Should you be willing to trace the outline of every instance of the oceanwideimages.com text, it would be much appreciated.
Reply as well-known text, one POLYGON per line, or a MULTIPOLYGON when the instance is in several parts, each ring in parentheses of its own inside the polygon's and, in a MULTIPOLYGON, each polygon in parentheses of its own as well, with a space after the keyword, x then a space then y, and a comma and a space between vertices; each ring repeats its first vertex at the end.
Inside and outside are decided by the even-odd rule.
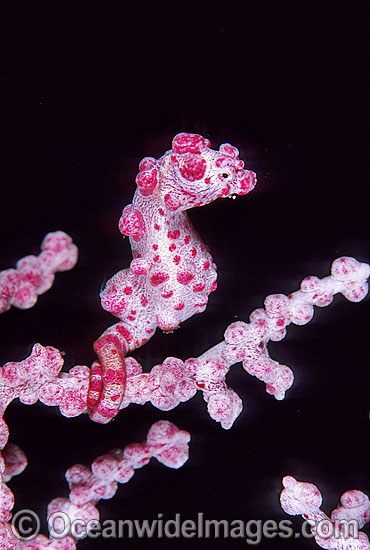
MULTIPOLYGON (((135 538, 162 539, 210 539, 214 538, 237 539, 244 539, 249 545, 258 545, 265 539, 272 539, 277 537, 281 539, 302 538, 312 538, 316 536, 324 539, 333 537, 338 538, 358 537, 358 522, 342 520, 334 522, 324 520, 314 525, 308 521, 303 522, 300 531, 294 530, 292 521, 285 519, 278 522, 271 520, 251 519, 247 521, 239 519, 230 520, 205 518, 203 513, 198 513, 196 520, 182 518, 180 512, 168 519, 160 512, 155 519, 128 519, 99 521, 95 519, 87 521, 81 518, 71 518, 64 512, 55 512, 48 518, 48 525, 50 536, 56 539, 61 539, 71 535, 77 540, 85 538, 98 539, 131 539, 135 538)), ((41 523, 39 518, 32 510, 22 510, 13 515, 12 526, 13 534, 19 539, 25 541, 31 541, 38 535, 41 523)))

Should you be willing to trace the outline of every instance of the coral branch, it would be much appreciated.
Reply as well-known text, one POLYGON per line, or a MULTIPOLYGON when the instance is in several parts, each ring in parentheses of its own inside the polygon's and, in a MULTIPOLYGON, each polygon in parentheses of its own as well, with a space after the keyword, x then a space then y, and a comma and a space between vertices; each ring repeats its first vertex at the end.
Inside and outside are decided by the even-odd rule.
POLYGON ((348 257, 342 257, 332 263, 331 276, 321 279, 312 276, 304 279, 299 290, 287 296, 280 294, 268 296, 264 301, 265 309, 258 309, 251 313, 249 323, 241 322, 232 323, 225 331, 224 340, 197 358, 189 359, 184 362, 175 358, 167 358, 161 365, 157 365, 148 373, 143 373, 137 360, 126 358, 126 389, 121 408, 133 403, 142 404, 148 401, 161 410, 168 410, 189 399, 200 389, 208 405, 208 411, 211 417, 220 422, 225 429, 230 428, 242 409, 241 399, 225 384, 225 377, 230 367, 241 360, 245 370, 266 383, 266 391, 279 400, 284 398, 286 390, 291 387, 294 377, 289 367, 282 365, 270 358, 267 348, 268 340, 277 341, 282 340, 286 334, 286 327, 291 323, 303 326, 313 318, 313 305, 321 307, 329 305, 336 293, 341 293, 349 300, 356 302, 362 300, 368 292, 369 265, 348 257))
MULTIPOLYGON (((61 373, 63 358, 57 349, 36 344, 28 358, 18 363, 13 362, 5 364, 0 371, 0 412, 2 417, 8 404, 17 397, 23 404, 32 404, 39 400, 46 405, 59 406, 60 412, 67 417, 76 416, 87 411, 89 402, 91 407, 95 407, 95 420, 106 419, 104 406, 108 409, 109 400, 120 402, 121 409, 132 403, 143 404, 149 401, 158 409, 169 410, 193 397, 198 390, 202 391, 211 417, 220 423, 224 429, 230 428, 242 409, 242 402, 236 393, 227 387, 225 378, 232 364, 242 361, 244 369, 266 383, 266 391, 280 401, 295 380, 291 369, 270 358, 267 348, 269 340, 278 341, 285 337, 287 326, 291 323, 303 325, 312 320, 314 304, 321 307, 331 304, 335 293, 341 293, 348 299, 355 302, 362 300, 366 296, 368 289, 369 265, 344 256, 332 262, 332 275, 321 279, 312 276, 304 279, 299 290, 287 296, 281 294, 271 295, 265 299, 264 307, 251 312, 249 323, 239 321, 228 326, 224 335, 224 340, 197 358, 191 358, 184 361, 170 356, 161 364, 154 366, 149 373, 144 373, 140 364, 133 357, 125 357, 124 381, 121 370, 107 367, 103 377, 100 363, 95 361, 91 367, 77 365, 67 373, 61 373)), ((115 351, 114 335, 107 334, 102 353, 106 356, 115 351), (109 339, 114 341, 109 347, 109 339)), ((4 447, 8 438, 7 427, 3 419, 0 424, 0 449, 4 447)))
POLYGON ((35 344, 29 357, 20 362, 9 362, 2 367, 0 373, 0 411, 1 415, 0 430, 0 451, 5 445, 8 438, 8 429, 2 417, 6 408, 12 400, 18 398, 23 404, 31 405, 40 400, 43 404, 51 406, 59 406, 60 412, 67 417, 77 416, 87 410, 87 394, 90 375, 90 367, 78 365, 70 369, 68 373, 60 373, 64 363, 63 358, 58 350, 52 347, 44 347, 39 344, 35 344))
POLYGON ((29 309, 35 305, 39 295, 44 293, 52 287, 56 271, 66 271, 71 269, 76 265, 78 254, 78 249, 73 243, 71 238, 65 233, 61 231, 57 231, 52 233, 48 233, 42 242, 41 247, 42 252, 37 256, 29 255, 19 260, 16 265, 16 269, 8 269, 0 272, 0 313, 7 311, 12 306, 22 309, 29 309))
POLYGON ((300 515, 311 524, 313 534, 318 545, 322 548, 336 550, 369 550, 370 546, 369 540, 366 534, 357 530, 362 528, 370 519, 370 502, 368 496, 359 490, 351 490, 344 493, 341 497, 341 505, 333 511, 330 518, 321 510, 322 498, 321 494, 315 485, 305 482, 298 482, 293 476, 285 476, 282 481, 284 488, 280 496, 281 507, 288 515, 300 515))
MULTIPOLYGON (((21 536, 10 529, 9 523, 14 502, 13 494, 4 482, 7 465, 2 464, 1 471, 3 475, 0 487, 0 549, 3 541, 7 544, 6 548, 19 548, 19 550, 39 550, 43 549, 56 550, 74 550, 76 546, 73 536, 75 532, 59 539, 55 536, 64 531, 64 525, 59 516, 66 514, 71 524, 81 521, 85 527, 90 522, 99 521, 99 512, 96 505, 100 499, 110 499, 115 495, 119 483, 126 483, 133 477, 135 470, 149 463, 150 459, 154 457, 167 467, 178 469, 187 461, 190 436, 188 432, 180 430, 172 423, 162 420, 152 425, 144 442, 128 444, 124 449, 115 449, 95 459, 90 468, 77 464, 68 469, 66 477, 70 490, 68 498, 57 498, 50 502, 47 512, 50 532, 50 538, 40 534, 32 541, 23 541, 21 536)), ((77 538, 84 538, 89 535, 85 530, 79 532, 77 538)))

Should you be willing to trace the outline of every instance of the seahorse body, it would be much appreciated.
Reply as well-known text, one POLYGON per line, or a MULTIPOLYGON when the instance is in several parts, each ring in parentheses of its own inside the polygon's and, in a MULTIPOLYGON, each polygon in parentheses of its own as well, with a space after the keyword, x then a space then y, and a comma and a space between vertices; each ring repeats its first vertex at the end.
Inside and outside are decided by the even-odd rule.
POLYGON ((124 208, 119 224, 120 233, 130 236, 133 258, 130 267, 119 272, 110 279, 101 294, 102 307, 120 319, 118 323, 107 329, 93 345, 100 360, 93 365, 88 402, 91 419, 103 423, 108 422, 118 411, 125 391, 125 355, 144 344, 152 335, 158 327, 165 331, 171 331, 194 314, 206 310, 209 294, 217 288, 217 268, 186 214, 187 209, 205 205, 221 197, 246 194, 254 188, 256 180, 254 173, 243 168, 244 164, 238 157, 239 151, 229 144, 222 144, 218 151, 210 149, 210 141, 197 134, 180 133, 173 139, 172 148, 158 160, 147 157, 141 161, 136 179, 137 187, 132 203, 124 208))

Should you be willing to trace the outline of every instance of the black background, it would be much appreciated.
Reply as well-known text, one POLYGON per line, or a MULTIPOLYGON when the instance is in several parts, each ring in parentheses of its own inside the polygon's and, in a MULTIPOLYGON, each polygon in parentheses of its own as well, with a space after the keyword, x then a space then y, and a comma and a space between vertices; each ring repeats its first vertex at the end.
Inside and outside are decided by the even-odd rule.
MULTIPOLYGON (((7 39, 2 58, 1 121, 3 139, 0 201, 1 269, 12 267, 21 256, 38 253, 41 240, 48 231, 62 229, 71 235, 81 251, 76 269, 58 276, 52 289, 30 311, 11 310, 0 317, 0 364, 25 358, 36 341, 65 351, 66 370, 76 364, 92 364, 92 342, 115 319, 100 308, 98 294, 103 282, 130 262, 129 242, 123 241, 116 226, 123 207, 131 201, 138 162, 146 155, 158 157, 170 148, 172 136, 183 130, 207 135, 214 148, 227 141, 240 148, 240 156, 258 176, 258 186, 249 196, 215 203, 190 213, 194 225, 210 247, 219 268, 219 287, 205 313, 189 320, 171 336, 158 333, 135 355, 148 369, 170 355, 184 358, 196 356, 219 341, 228 323, 245 318, 271 293, 294 291, 305 275, 326 276, 335 257, 349 255, 370 262, 368 218, 368 50, 365 3, 340 8, 337 3, 245 2, 242 9, 232 3, 203 8, 198 3, 128 7, 118 2, 107 5, 21 3, 3 17, 7 39)), ((49 500, 68 494, 63 471, 76 462, 88 463, 111 448, 142 440, 152 422, 164 418, 191 432, 190 459, 179 472, 153 462, 144 468, 109 501, 98 503, 102 519, 153 519, 161 512, 166 520, 181 512, 182 519, 194 519, 199 511, 208 519, 292 519, 279 508, 281 477, 290 474, 318 485, 324 497, 324 510, 329 514, 344 491, 355 487, 370 494, 367 451, 369 436, 369 299, 356 305, 338 296, 330 307, 316 310, 314 320, 306 327, 289 326, 287 339, 269 346, 272 357, 292 367, 297 380, 282 403, 265 393, 263 384, 245 373, 240 364, 232 368, 227 382, 242 398, 246 408, 228 432, 209 418, 201 395, 167 413, 149 406, 131 406, 106 427, 92 423, 87 416, 65 420, 55 408, 12 404, 6 416, 12 440, 25 450, 30 463, 26 471, 9 483, 16 496, 15 511, 30 507, 44 517, 49 500)), ((160 547, 246 548, 245 540, 159 540, 160 547)), ((153 548, 157 540, 80 541, 78 548, 153 548)), ((313 540, 262 540, 261 548, 315 548, 313 540)))

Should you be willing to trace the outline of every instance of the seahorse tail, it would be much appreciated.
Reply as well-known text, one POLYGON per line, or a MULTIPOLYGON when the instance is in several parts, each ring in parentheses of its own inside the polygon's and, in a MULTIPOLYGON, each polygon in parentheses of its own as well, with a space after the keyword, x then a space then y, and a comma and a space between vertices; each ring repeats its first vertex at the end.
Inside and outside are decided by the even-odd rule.
POLYGON ((98 361, 95 361, 91 367, 90 378, 87 400, 87 404, 90 417, 93 421, 100 423, 107 423, 116 416, 119 411, 125 392, 127 375, 125 364, 125 356, 145 343, 148 338, 138 334, 134 336, 135 327, 128 328, 125 322, 119 322, 108 329, 94 342, 94 349, 98 357, 98 361))

